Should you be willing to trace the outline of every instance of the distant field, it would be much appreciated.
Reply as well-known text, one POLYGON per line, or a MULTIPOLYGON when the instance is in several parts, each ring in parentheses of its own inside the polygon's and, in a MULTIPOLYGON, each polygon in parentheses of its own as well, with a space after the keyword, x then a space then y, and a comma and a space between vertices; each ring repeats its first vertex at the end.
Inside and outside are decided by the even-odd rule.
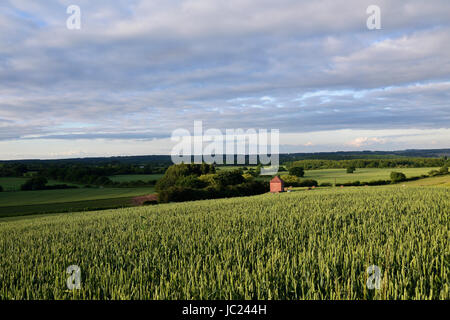
MULTIPOLYGON (((316 180, 320 183, 330 183, 334 184, 336 180, 336 184, 357 181, 364 182, 368 182, 374 180, 390 180, 390 173, 393 171, 403 172, 408 178, 423 175, 434 169, 440 169, 438 168, 364 168, 357 168, 353 174, 346 173, 346 169, 329 169, 311 170, 305 171, 305 175, 302 179, 312 179, 316 180)), ((270 180, 271 176, 263 177, 262 176, 257 178, 259 180, 270 180)), ((288 174, 287 172, 280 172, 279 175, 288 174)))
POLYGON ((12 191, 19 190, 21 185, 24 184, 27 179, 27 178, 6 177, 0 177, 0 186, 2 186, 5 192, 6 191, 12 191))
POLYGON ((115 182, 125 182, 141 180, 144 181, 154 180, 158 180, 165 174, 141 174, 143 175, 137 174, 133 174, 135 175, 121 175, 109 176, 110 179, 115 182))
MULTIPOLYGON (((16 191, 20 190, 21 185, 25 183, 28 179, 29 178, 21 177, 0 177, 0 186, 2 186, 3 187, 5 191, 16 191)), ((54 180, 49 180, 47 185, 64 184, 71 185, 75 185, 77 184, 63 182, 54 180)))
POLYGON ((0 206, 26 205, 33 204, 57 203, 90 200, 105 199, 121 197, 130 197, 148 194, 154 192, 154 187, 147 187, 145 188, 86 188, 74 189, 52 190, 32 191, 4 192, 0 193, 0 206))
POLYGON ((357 181, 364 182, 368 182, 372 180, 389 180, 391 171, 396 171, 404 173, 408 178, 421 175, 426 174, 431 170, 439 168, 380 168, 382 169, 374 168, 357 168, 353 174, 346 173, 346 169, 333 169, 311 170, 305 172, 304 178, 317 180, 320 183, 326 182, 330 183, 334 183, 336 178, 336 183, 343 183, 357 181))
POLYGON ((154 193, 154 187, 147 187, 145 188, 94 188, 90 189, 86 188, 58 190, 29 191, 3 192, 0 193, 0 217, 22 215, 38 213, 77 211, 91 210, 122 207, 129 205, 132 198, 138 196, 154 193))
POLYGON ((122 197, 120 198, 102 199, 67 202, 56 203, 36 204, 12 206, 4 206, 0 207, 0 218, 5 217, 15 217, 35 214, 56 213, 60 213, 78 211, 87 211, 122 208, 131 206, 133 197, 122 197))

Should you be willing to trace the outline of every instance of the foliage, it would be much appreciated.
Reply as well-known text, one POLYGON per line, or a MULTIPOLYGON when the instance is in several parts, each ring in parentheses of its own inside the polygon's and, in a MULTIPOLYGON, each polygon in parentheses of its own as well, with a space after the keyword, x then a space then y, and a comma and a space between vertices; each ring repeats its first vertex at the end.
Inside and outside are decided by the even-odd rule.
POLYGON ((391 180, 392 183, 396 183, 404 181, 406 181, 407 178, 406 178, 405 174, 404 174, 400 172, 391 172, 390 176, 391 180))
POLYGON ((318 186, 318 182, 316 180, 310 179, 299 179, 298 177, 290 175, 282 175, 281 178, 285 183, 286 188, 287 187, 307 187, 318 186))
POLYGON ((268 192, 268 183, 257 181, 248 181, 243 183, 235 185, 221 185, 211 186, 202 189, 198 189, 176 185, 160 191, 158 194, 158 202, 162 203, 175 202, 191 201, 195 200, 212 199, 231 197, 251 196, 268 192))
POLYGON ((298 187, 316 187, 318 186, 318 182, 316 180, 310 179, 302 179, 298 185, 298 187))
POLYGON ((291 175, 281 175, 280 177, 284 182, 285 187, 291 187, 289 186, 296 187, 297 187, 300 182, 300 180, 297 176, 291 175))
POLYGON ((346 168, 346 172, 350 174, 353 173, 355 173, 353 172, 357 169, 355 167, 351 166, 350 166, 346 168))
POLYGON ((334 185, 332 183, 324 182, 325 183, 321 183, 320 182, 319 187, 331 187, 334 185))
POLYGON ((304 171, 303 167, 291 167, 289 170, 289 175, 299 177, 303 177, 304 175, 304 171))
POLYGON ((440 167, 445 164, 446 160, 439 158, 402 158, 400 159, 364 159, 342 160, 305 160, 295 161, 287 164, 288 168, 298 166, 302 167, 306 170, 341 168, 355 167, 353 168, 396 168, 400 167, 404 168, 423 167, 440 167))
POLYGON ((244 182, 244 177, 242 176, 242 172, 239 170, 232 170, 228 171, 221 171, 215 175, 214 180, 214 184, 219 187, 223 187, 231 185, 236 185, 244 182))
POLYGON ((21 190, 23 191, 40 190, 44 190, 46 189, 46 185, 48 182, 48 181, 45 177, 39 176, 37 176, 30 179, 29 179, 21 186, 21 190))

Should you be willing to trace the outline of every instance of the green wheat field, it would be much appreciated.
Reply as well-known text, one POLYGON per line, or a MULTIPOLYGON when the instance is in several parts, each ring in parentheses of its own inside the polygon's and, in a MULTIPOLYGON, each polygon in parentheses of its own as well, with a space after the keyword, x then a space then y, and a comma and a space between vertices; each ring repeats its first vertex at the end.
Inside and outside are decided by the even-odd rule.
POLYGON ((290 299, 450 299, 449 281, 450 271, 450 188, 405 187, 380 187, 307 190, 281 194, 267 194, 259 196, 90 212, 5 218, 0 220, 0 299, 290 299), (71 265, 78 265, 81 270, 81 290, 67 290, 67 268, 71 265), (366 271, 373 264, 381 269, 381 288, 369 290, 366 285, 369 275, 366 271))

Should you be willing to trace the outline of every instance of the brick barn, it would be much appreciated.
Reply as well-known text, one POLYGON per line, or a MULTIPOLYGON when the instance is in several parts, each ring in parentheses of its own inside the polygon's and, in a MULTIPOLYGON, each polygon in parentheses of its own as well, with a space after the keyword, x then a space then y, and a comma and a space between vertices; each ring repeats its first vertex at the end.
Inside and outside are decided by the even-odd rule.
POLYGON ((284 190, 284 182, 279 176, 275 176, 270 182, 270 192, 272 193, 276 193, 283 192, 284 190))

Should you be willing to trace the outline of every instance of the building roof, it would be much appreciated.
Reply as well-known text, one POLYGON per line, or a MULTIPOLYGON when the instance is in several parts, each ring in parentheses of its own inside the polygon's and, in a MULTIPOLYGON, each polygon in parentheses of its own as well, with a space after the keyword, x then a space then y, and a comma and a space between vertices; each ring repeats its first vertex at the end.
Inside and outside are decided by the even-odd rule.
POLYGON ((284 183, 284 182, 279 176, 275 176, 270 182, 271 183, 284 183))

